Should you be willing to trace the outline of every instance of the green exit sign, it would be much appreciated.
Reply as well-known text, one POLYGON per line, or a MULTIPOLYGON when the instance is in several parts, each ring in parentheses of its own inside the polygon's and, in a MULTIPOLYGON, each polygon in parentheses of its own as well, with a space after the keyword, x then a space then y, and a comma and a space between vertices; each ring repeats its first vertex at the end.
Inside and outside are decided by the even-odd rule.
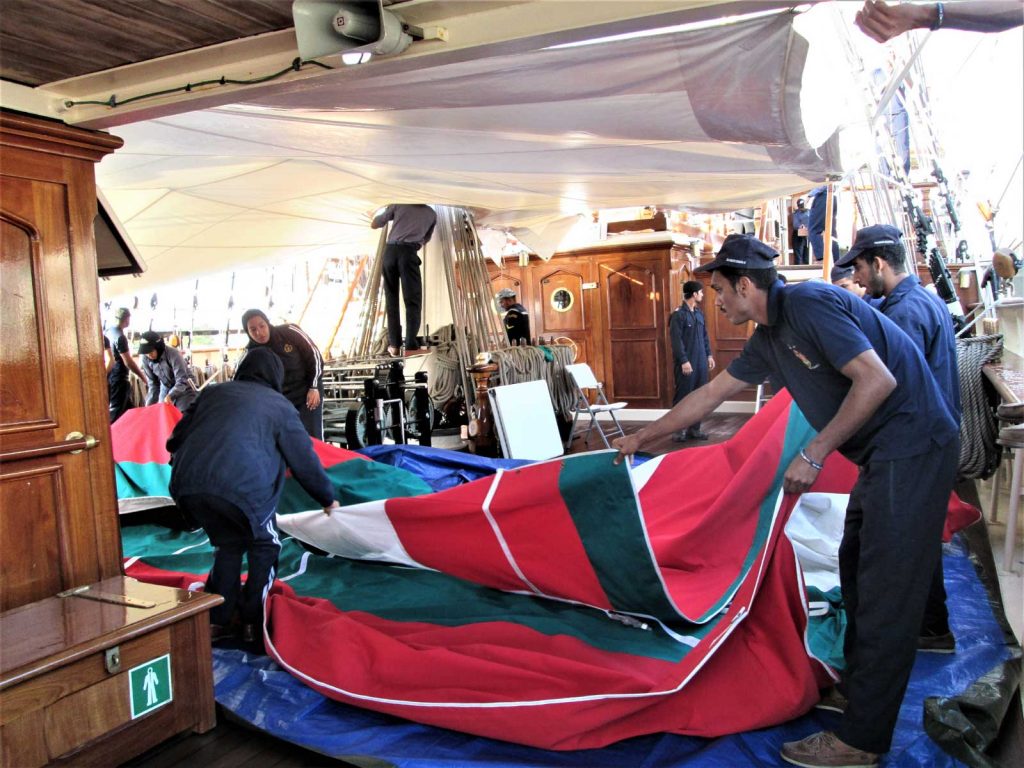
POLYGON ((172 701, 171 661, 169 653, 165 655, 144 663, 129 670, 131 715, 134 720, 172 701))

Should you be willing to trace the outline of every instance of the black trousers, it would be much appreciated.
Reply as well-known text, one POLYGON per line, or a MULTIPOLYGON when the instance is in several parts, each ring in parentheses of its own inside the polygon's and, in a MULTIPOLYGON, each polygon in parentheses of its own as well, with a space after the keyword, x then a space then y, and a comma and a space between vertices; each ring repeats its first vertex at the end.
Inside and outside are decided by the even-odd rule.
POLYGON ((401 346, 403 339, 399 300, 399 287, 400 285, 405 308, 405 345, 407 349, 418 349, 420 345, 418 337, 421 322, 422 300, 422 280, 419 268, 422 262, 417 253, 420 246, 413 244, 387 244, 383 253, 382 275, 384 287, 389 346, 397 348, 401 346))
POLYGON ((224 596, 224 603, 212 609, 210 615, 211 623, 224 626, 230 623, 237 609, 241 622, 263 627, 263 607, 269 587, 273 582, 278 556, 281 549, 273 513, 258 526, 252 525, 248 517, 236 506, 222 497, 208 494, 185 495, 175 500, 187 520, 189 515, 203 527, 216 551, 214 562, 206 583, 206 591, 224 596), (243 554, 248 558, 248 575, 243 587, 240 580, 243 554))
MULTIPOLYGON (((706 361, 702 367, 694 366, 693 371, 688 377, 681 372, 681 364, 674 360, 673 365, 675 389, 673 400, 673 406, 679 402, 693 391, 708 382, 709 373, 706 361)), ((694 435, 700 432, 701 421, 693 422, 685 431, 687 434, 694 435)))
POLYGON ((131 406, 131 392, 130 381, 128 377, 115 379, 108 377, 109 419, 111 424, 121 417, 131 406))
POLYGON ((808 238, 806 237, 794 234, 792 238, 794 257, 794 264, 805 265, 809 263, 808 254, 808 238))
POLYGON ((311 410, 307 408, 304 401, 297 409, 302 423, 308 434, 312 437, 323 440, 323 401, 324 393, 321 388, 319 405, 315 409, 311 410))
POLYGON ((959 454, 958 437, 940 449, 911 458, 888 461, 870 461, 863 466, 851 495, 839 555, 841 587, 848 620, 844 651, 847 665, 842 686, 849 702, 836 733, 846 744, 875 753, 887 753, 916 654, 918 637, 933 576, 941 553, 940 544, 949 496, 954 485, 959 454))

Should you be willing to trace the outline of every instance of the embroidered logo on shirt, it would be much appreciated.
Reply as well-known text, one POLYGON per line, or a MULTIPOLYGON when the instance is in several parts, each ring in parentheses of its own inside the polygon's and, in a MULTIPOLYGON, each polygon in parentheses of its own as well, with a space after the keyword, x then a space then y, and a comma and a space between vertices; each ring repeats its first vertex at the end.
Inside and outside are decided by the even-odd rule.
POLYGON ((810 370, 814 370, 818 368, 819 364, 813 362, 796 347, 793 345, 787 345, 791 352, 810 370))
POLYGON ((290 353, 294 351, 294 346, 288 343, 286 343, 283 348, 284 353, 290 353))

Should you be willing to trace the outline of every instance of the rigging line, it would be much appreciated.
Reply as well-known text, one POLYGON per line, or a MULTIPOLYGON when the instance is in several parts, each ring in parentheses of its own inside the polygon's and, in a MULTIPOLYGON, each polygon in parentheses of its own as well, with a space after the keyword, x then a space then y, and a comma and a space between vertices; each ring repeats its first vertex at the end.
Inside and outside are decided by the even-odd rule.
POLYGON ((215 79, 205 80, 142 94, 118 101, 115 93, 111 94, 107 100, 67 100, 63 102, 65 108, 69 109, 80 105, 96 105, 116 108, 142 100, 179 93, 189 93, 195 89, 213 85, 253 85, 268 82, 279 78, 291 72, 301 71, 306 65, 314 65, 329 70, 335 68, 314 60, 302 60, 296 56, 289 67, 268 75, 249 79, 235 79, 224 76, 215 79))
POLYGON ((890 102, 894 97, 899 87, 904 81, 923 50, 925 44, 932 34, 929 30, 918 45, 912 48, 911 55, 906 63, 896 76, 892 77, 886 87, 878 103, 870 124, 874 126, 887 109, 890 102))
POLYGON ((1024 154, 1022 154, 1009 178, 1003 191, 997 201, 995 208, 998 209, 1001 204, 1003 199, 1007 193, 1011 184, 1013 181, 1024 160, 1024 154))

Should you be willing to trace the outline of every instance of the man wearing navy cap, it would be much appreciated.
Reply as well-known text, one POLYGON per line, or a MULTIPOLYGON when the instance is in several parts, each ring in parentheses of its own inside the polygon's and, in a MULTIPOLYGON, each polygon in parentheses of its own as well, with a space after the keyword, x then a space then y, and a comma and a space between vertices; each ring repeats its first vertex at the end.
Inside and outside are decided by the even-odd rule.
POLYGON ((806 208, 804 198, 799 198, 796 203, 796 207, 792 214, 792 241, 794 257, 794 264, 801 265, 808 265, 808 241, 810 222, 810 213, 806 208))
MULTIPOLYGON (((955 335, 950 314, 943 301, 935 294, 925 289, 916 275, 907 274, 906 258, 900 230, 890 225, 874 225, 858 230, 851 250, 837 263, 837 268, 853 268, 854 279, 873 298, 883 300, 877 308, 909 335, 923 355, 945 399, 946 406, 960 424, 961 404, 955 335)), ((949 627, 940 554, 934 576, 918 643, 919 650, 952 653, 955 649, 955 641, 949 627)))
MULTIPOLYGON (((716 364, 710 352, 710 344, 704 315, 698 305, 703 302, 703 283, 692 280, 683 284, 683 304, 670 315, 670 337, 673 351, 675 391, 673 406, 694 390, 708 382, 709 372, 716 364)), ((693 440, 707 440, 709 436, 700 429, 700 421, 690 425, 685 432, 678 433, 673 439, 678 442, 693 440)))
POLYGON ((776 389, 786 387, 817 433, 786 469, 782 485, 786 493, 801 493, 812 487, 828 455, 836 449, 861 468, 850 498, 839 559, 843 597, 848 616, 846 643, 846 701, 839 728, 783 745, 782 758, 802 766, 877 765, 880 754, 889 750, 897 716, 914 660, 917 640, 959 454, 958 426, 918 348, 893 322, 850 293, 815 280, 783 287, 774 268, 775 251, 749 234, 728 237, 714 260, 697 271, 711 272, 717 307, 735 326, 754 321, 759 324, 738 358, 706 386, 690 394, 658 421, 613 442, 621 455, 633 455, 644 443, 683 429, 744 388, 770 378, 776 389))

